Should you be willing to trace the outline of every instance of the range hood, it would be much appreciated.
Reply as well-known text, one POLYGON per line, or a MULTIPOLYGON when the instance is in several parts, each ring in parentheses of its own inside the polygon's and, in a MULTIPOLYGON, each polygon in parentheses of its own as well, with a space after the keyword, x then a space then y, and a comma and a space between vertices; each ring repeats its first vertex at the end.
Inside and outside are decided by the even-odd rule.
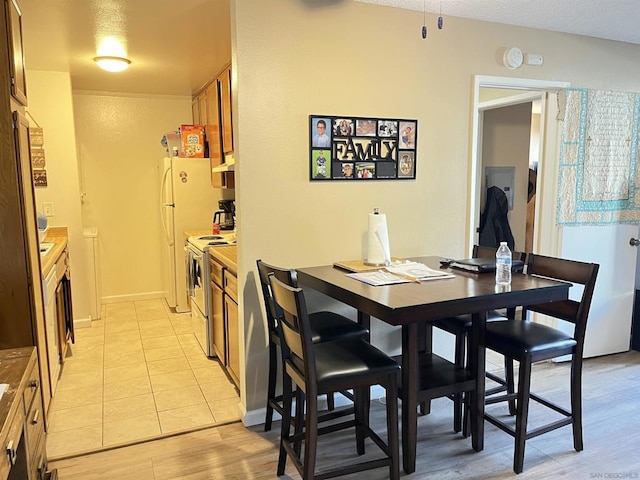
POLYGON ((216 173, 234 171, 235 169, 235 161, 233 156, 228 156, 225 162, 218 166, 211 169, 211 173, 216 173))

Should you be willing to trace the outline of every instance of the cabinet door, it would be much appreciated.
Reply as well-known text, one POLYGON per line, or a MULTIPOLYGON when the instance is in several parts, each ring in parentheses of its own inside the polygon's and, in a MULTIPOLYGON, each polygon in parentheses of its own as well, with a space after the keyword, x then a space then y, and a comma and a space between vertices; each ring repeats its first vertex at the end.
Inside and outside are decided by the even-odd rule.
POLYGON ((222 125, 223 147, 224 154, 228 154, 234 152, 232 122, 231 99, 231 92, 230 69, 228 69, 219 76, 220 88, 220 98, 222 125))
POLYGON ((211 294, 211 325, 213 337, 213 345, 214 351, 220 362, 224 366, 227 360, 226 355, 225 325, 224 308, 223 292, 220 286, 212 281, 210 282, 211 294))
MULTIPOLYGON (((14 126, 14 136, 18 182, 22 212, 22 221, 25 234, 26 264, 29 289, 31 322, 20 322, 19 327, 15 322, 10 330, 11 335, 3 335, 3 340, 11 341, 12 345, 7 345, 6 348, 36 344, 39 358, 47 359, 47 349, 43 294, 41 276, 41 268, 35 204, 35 196, 33 184, 29 138, 29 123, 17 110, 13 114, 14 126), (23 338, 18 340, 18 334, 23 338)), ((39 365, 44 408, 47 412, 51 398, 50 375, 47 361, 40 361, 39 365)), ((24 312, 18 311, 19 302, 13 300, 11 309, 6 311, 7 316, 24 316, 24 312)), ((8 266, 19 257, 4 257, 4 268, 8 272, 12 271, 8 266)))
POLYGON ((192 122, 195 126, 196 125, 200 124, 200 118, 199 103, 197 97, 192 99, 192 122))
POLYGON ((238 324, 238 306, 232 298, 225 294, 225 313, 227 328, 228 360, 228 370, 232 378, 239 388, 240 364, 239 331, 238 324))
MULTIPOLYGON (((219 88, 218 81, 214 79, 206 90, 207 98, 207 136, 209 144, 210 168, 218 167, 223 161, 222 152, 222 143, 220 123, 220 107, 219 88)), ((223 177, 220 172, 216 173, 211 172, 211 182, 214 187, 223 187, 223 177)))
POLYGON ((11 92, 14 98, 23 106, 27 106, 26 79, 25 74, 23 44, 22 39, 22 29, 21 12, 16 0, 5 0, 6 10, 6 20, 9 30, 10 63, 11 79, 11 92))
POLYGON ((199 120, 197 124, 205 126, 205 131, 207 124, 207 99, 206 92, 202 92, 197 98, 199 115, 199 120))

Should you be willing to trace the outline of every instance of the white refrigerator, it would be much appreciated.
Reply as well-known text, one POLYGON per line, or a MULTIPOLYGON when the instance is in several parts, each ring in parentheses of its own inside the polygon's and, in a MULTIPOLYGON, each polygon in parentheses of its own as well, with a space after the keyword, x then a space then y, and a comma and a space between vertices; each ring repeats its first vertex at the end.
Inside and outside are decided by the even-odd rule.
POLYGON ((220 194, 211 184, 210 165, 208 158, 185 158, 173 157, 164 159, 159 163, 160 183, 160 207, 162 238, 163 289, 167 303, 178 312, 190 312, 187 296, 185 255, 185 240, 184 231, 189 230, 204 230, 211 227, 213 214, 216 210, 220 194))

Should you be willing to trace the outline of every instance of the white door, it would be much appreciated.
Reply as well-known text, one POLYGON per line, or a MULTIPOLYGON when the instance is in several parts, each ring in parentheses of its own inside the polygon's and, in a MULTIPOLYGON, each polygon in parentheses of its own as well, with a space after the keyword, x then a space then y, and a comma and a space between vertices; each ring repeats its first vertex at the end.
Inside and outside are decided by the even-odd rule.
MULTIPOLYGON (((633 304, 634 303, 637 247, 630 245, 630 238, 638 238, 639 230, 638 225, 616 225, 612 226, 598 226, 562 227, 562 257, 577 260, 596 263, 600 266, 587 326, 584 354, 584 358, 629 351, 633 304)), ((579 299, 582 291, 575 287, 571 287, 571 298, 579 299)), ((560 321, 560 328, 571 333, 574 327, 560 321)))

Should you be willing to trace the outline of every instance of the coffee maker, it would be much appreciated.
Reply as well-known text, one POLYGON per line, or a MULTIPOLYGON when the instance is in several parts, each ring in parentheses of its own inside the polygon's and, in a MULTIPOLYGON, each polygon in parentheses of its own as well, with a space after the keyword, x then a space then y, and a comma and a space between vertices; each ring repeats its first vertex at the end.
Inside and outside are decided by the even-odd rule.
POLYGON ((214 224, 218 224, 220 226, 220 230, 233 230, 235 226, 235 200, 218 200, 218 206, 219 210, 214 213, 213 222, 214 224))

